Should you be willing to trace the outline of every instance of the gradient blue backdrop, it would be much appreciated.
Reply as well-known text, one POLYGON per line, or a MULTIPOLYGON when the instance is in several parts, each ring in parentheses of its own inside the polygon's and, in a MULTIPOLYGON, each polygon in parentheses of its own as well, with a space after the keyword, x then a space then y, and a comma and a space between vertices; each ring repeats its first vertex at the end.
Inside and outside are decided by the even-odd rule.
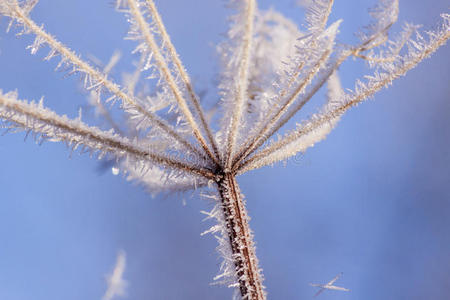
MULTIPOLYGON (((345 276, 336 283, 351 289, 352 293, 326 292, 321 299, 450 299, 450 53, 448 44, 387 90, 377 94, 374 101, 370 101, 349 112, 330 136, 310 150, 299 161, 258 170, 238 179, 246 196, 258 247, 257 252, 266 278, 265 282, 270 299, 310 299, 315 291, 308 283, 326 281, 343 270, 345 276)), ((105 290, 104 276, 113 267, 118 249, 126 250, 128 262, 125 277, 129 282, 128 299, 230 299, 230 289, 208 285, 217 271, 219 262, 214 238, 200 235, 210 224, 202 223, 201 211, 211 206, 194 195, 152 198, 140 188, 108 172, 98 172, 99 163, 85 155, 74 154, 71 159, 64 145, 47 143, 39 147, 30 139, 24 142, 24 134, 9 134, 0 138, 0 299, 11 300, 40 299, 100 299, 105 290), (188 205, 181 205, 184 197, 188 205)), ((32 14, 35 20, 84 57, 93 55, 106 62, 115 49, 122 49, 125 54, 119 68, 130 69, 132 42, 122 41, 128 26, 123 16, 115 12, 110 1, 41 0, 32 14)), ((172 38, 199 89, 208 90, 208 97, 214 98, 214 82, 217 69, 213 48, 226 28, 226 10, 222 0, 166 0, 157 2, 172 38)), ((75 118, 78 109, 85 101, 76 77, 63 79, 63 74, 53 71, 55 63, 41 62, 45 50, 32 57, 25 49, 32 39, 0 33, 0 87, 5 91, 18 88, 21 98, 35 99, 45 95, 47 106, 75 118)), ((409 0, 400 2, 400 22, 408 21, 433 26, 448 7, 447 0, 409 0)), ((340 40, 346 42, 356 41, 352 33, 367 22, 367 9, 375 1, 336 1, 333 19, 343 18, 340 40)), ((266 1, 258 1, 261 8, 273 6, 301 25, 303 15, 292 0, 266 1)), ((364 67, 357 63, 349 63, 340 68, 344 87, 352 88, 355 74, 362 74, 364 67)), ((6 27, 6 19, 0 21, 2 33, 6 27)))

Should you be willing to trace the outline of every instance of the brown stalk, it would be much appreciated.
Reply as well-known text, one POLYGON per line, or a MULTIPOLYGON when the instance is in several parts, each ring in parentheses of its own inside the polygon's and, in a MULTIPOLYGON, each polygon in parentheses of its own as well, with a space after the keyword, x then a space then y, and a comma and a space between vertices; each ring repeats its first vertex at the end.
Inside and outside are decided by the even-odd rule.
POLYGON ((263 279, 258 266, 258 261, 255 252, 252 233, 247 220, 249 220, 245 206, 243 196, 240 192, 239 187, 235 179, 235 175, 230 173, 225 173, 218 182, 218 189, 226 226, 227 233, 229 238, 231 251, 237 279, 237 281, 242 299, 255 300, 262 300, 266 299, 262 283, 263 279))

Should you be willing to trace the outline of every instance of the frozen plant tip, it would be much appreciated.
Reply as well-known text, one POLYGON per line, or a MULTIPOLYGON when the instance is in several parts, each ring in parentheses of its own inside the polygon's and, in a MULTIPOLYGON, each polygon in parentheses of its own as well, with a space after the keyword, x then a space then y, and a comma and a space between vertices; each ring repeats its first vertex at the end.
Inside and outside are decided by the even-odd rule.
MULTIPOLYGON (((102 70, 84 59, 31 19, 30 14, 38 0, 0 0, 0 14, 9 18, 8 30, 15 30, 18 35, 30 35, 35 38, 29 48, 32 55, 45 45, 49 50, 44 60, 59 60, 57 69, 80 76, 89 96, 89 101, 110 129, 106 130, 87 125, 81 118, 73 119, 59 115, 44 106, 43 101, 37 103, 20 100, 17 92, 0 92, 0 119, 8 130, 22 130, 32 134, 37 141, 64 141, 72 151, 79 150, 114 162, 113 174, 123 173, 127 178, 144 184, 150 193, 177 192, 203 188, 208 190, 207 197, 215 204, 206 217, 218 223, 206 232, 215 235, 219 243, 218 251, 224 261, 215 280, 236 289, 236 298, 256 300, 266 299, 262 270, 259 265, 244 199, 235 177, 251 170, 286 160, 322 140, 330 133, 345 112, 369 98, 414 67, 447 42, 450 36, 450 14, 442 14, 442 21, 433 31, 419 32, 419 26, 406 23, 397 37, 391 38, 390 31, 398 16, 398 0, 382 0, 369 12, 373 20, 359 35, 360 41, 353 46, 336 42, 342 20, 329 24, 333 0, 307 1, 306 27, 301 30, 292 22, 273 9, 266 11, 258 9, 257 0, 229 0, 234 11, 225 40, 217 47, 222 65, 219 87, 220 95, 219 124, 211 124, 214 112, 205 111, 188 74, 172 42, 153 0, 117 0, 116 9, 125 15, 129 23, 127 38, 135 43, 134 54, 140 57, 136 69, 121 85, 108 75, 119 58, 117 53, 102 70), (371 73, 358 80, 352 90, 343 90, 336 70, 349 58, 365 60, 371 73), (309 119, 297 121, 296 127, 279 136, 274 137, 321 89, 327 87, 327 101, 309 119), (118 104, 126 120, 125 125, 116 121, 110 111, 114 103, 118 104), (144 82, 150 89, 141 87, 144 82)), ((125 267, 125 256, 121 251, 114 272, 109 279, 109 288, 104 300, 123 293, 124 283, 121 276, 125 267)), ((338 289, 332 285, 337 278, 320 289, 338 289)))

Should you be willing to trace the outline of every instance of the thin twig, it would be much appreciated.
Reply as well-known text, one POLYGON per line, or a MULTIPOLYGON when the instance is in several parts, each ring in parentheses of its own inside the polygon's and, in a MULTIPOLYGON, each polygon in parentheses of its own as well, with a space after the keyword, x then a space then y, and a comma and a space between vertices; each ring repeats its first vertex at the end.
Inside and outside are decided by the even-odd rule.
POLYGON ((268 116, 270 116, 265 124, 259 131, 255 136, 252 142, 238 155, 232 165, 238 165, 249 153, 253 151, 259 140, 265 138, 265 134, 269 131, 271 127, 275 125, 282 116, 287 112, 289 108, 294 102, 297 98, 304 90, 304 89, 311 81, 331 54, 331 50, 326 50, 323 54, 307 75, 301 82, 284 103, 284 104, 280 106, 273 116, 273 111, 269 112, 268 116))
POLYGON ((0 94, 0 118, 4 119, 17 125, 22 128, 31 130, 42 134, 47 137, 67 142, 76 145, 82 144, 92 149, 110 153, 117 157, 121 157, 127 155, 131 155, 139 159, 149 160, 159 165, 191 173, 211 179, 215 177, 212 172, 208 169, 177 160, 160 153, 155 153, 124 138, 101 130, 95 127, 91 127, 81 122, 81 120, 71 120, 66 117, 59 116, 51 110, 35 104, 17 100, 7 95, 0 94))
POLYGON ((241 119, 247 98, 249 78, 249 65, 253 31, 254 16, 256 8, 256 0, 247 0, 246 3, 247 3, 245 13, 245 30, 242 42, 242 57, 239 65, 236 83, 236 90, 237 88, 235 108, 231 117, 230 128, 227 139, 225 163, 227 168, 231 168, 232 158, 236 141, 238 128, 241 122, 241 119))
POLYGON ((93 78, 97 83, 103 86, 111 92, 115 96, 122 100, 136 109, 140 113, 149 119, 151 123, 158 127, 184 146, 191 151, 203 157, 203 153, 202 153, 176 132, 174 128, 155 114, 145 109, 131 96, 123 91, 120 86, 109 79, 99 71, 91 66, 80 58, 71 50, 66 47, 45 31, 33 21, 24 14, 18 5, 15 5, 11 7, 15 14, 14 18, 19 20, 25 27, 41 38, 44 39, 49 46, 54 49, 75 66, 82 72, 93 78))
POLYGON ((375 44, 369 44, 374 40, 375 40, 380 36, 386 36, 386 32, 393 24, 389 24, 388 26, 359 45, 350 48, 342 52, 335 61, 333 65, 329 67, 321 77, 301 100, 297 102, 293 109, 287 112, 287 114, 281 117, 279 123, 263 134, 260 134, 259 140, 255 140, 255 142, 251 149, 246 149, 245 154, 242 154, 234 165, 233 172, 241 168, 241 162, 247 158, 253 153, 269 139, 293 117, 318 91, 327 81, 334 71, 338 69, 344 61, 345 61, 351 56, 356 56, 363 51, 366 51, 378 46, 386 42, 385 38, 375 44))
POLYGON ((311 132, 315 129, 318 128, 327 122, 329 122, 338 117, 351 108, 355 106, 395 80, 417 65, 421 61, 435 51, 447 41, 450 37, 450 31, 447 31, 438 37, 421 52, 416 54, 411 60, 407 61, 396 69, 384 74, 382 79, 366 87, 361 89, 361 91, 356 93, 349 99, 342 104, 331 110, 314 121, 312 123, 294 130, 286 135, 280 140, 273 143, 260 151, 256 154, 245 161, 238 167, 238 172, 241 173, 275 162, 271 160, 264 161, 264 159, 276 151, 293 142, 300 137, 311 132))
MULTIPOLYGON (((263 124, 249 140, 238 152, 234 159, 232 164, 234 168, 253 151, 267 140, 265 136, 270 127, 274 125, 288 109, 304 89, 311 81, 319 70, 322 65, 328 58, 331 53, 331 49, 330 51, 324 52, 322 56, 306 76, 306 78, 302 81, 299 84, 288 100, 275 112, 277 106, 273 105, 267 114, 269 117, 263 124), (265 140, 261 143, 258 143, 260 139, 265 140)), ((311 5, 307 14, 312 19, 309 30, 313 37, 318 37, 325 29, 330 15, 334 0, 328 0, 327 3, 321 2, 319 1, 311 5), (322 16, 317 21, 315 17, 317 15, 322 16)), ((292 85, 296 80, 305 63, 306 62, 302 60, 291 75, 285 87, 279 92, 275 103, 280 102, 290 89, 292 85)), ((309 47, 313 48, 317 48, 316 38, 313 38, 309 47)))
POLYGON ((192 129, 193 133, 208 157, 210 157, 216 164, 220 164, 218 160, 210 150, 187 104, 180 91, 158 46, 156 42, 153 34, 150 30, 150 28, 138 6, 134 0, 127 0, 130 10, 130 12, 134 17, 145 39, 145 41, 152 52, 155 61, 159 70, 166 81, 176 100, 181 111, 192 129))
POLYGON ((215 155, 219 160, 219 153, 216 142, 213 137, 211 129, 208 124, 206 120, 204 112, 194 91, 191 81, 187 72, 183 65, 169 36, 159 13, 155 5, 153 0, 146 0, 147 6, 153 18, 161 36, 164 42, 164 46, 168 49, 169 54, 180 74, 183 82, 186 87, 196 112, 199 117, 204 130, 211 145, 213 149, 215 155))

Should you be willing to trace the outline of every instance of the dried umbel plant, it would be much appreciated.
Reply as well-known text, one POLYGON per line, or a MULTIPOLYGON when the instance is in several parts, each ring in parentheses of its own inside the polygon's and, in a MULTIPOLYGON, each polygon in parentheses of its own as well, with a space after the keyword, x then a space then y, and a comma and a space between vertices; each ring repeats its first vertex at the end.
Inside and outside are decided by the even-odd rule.
POLYGON ((10 19, 9 29, 17 30, 18 35, 31 34, 36 38, 29 47, 33 55, 43 46, 50 48, 46 60, 59 59, 58 68, 81 77, 92 104, 111 129, 107 131, 85 124, 80 117, 76 119, 60 116, 44 106, 43 101, 37 103, 20 100, 17 92, 0 93, 0 117, 8 128, 32 133, 37 140, 63 141, 73 150, 79 149, 114 162, 114 171, 123 173, 129 178, 142 183, 153 193, 204 188, 208 191, 205 196, 212 198, 216 206, 209 212, 205 212, 208 218, 217 219, 217 225, 208 230, 219 238, 218 250, 223 258, 220 273, 215 279, 237 289, 236 297, 244 299, 266 299, 262 271, 259 266, 244 200, 235 177, 252 170, 283 161, 305 150, 326 137, 346 111, 369 98, 414 67, 444 44, 450 36, 450 15, 442 13, 442 22, 432 31, 420 33, 418 25, 405 24, 402 31, 391 39, 389 32, 398 15, 398 0, 381 0, 371 12, 373 20, 360 35, 360 42, 354 45, 347 45, 336 42, 341 20, 328 25, 333 2, 325 0, 308 1, 306 16, 307 29, 301 31, 290 21, 274 10, 264 11, 258 9, 256 0, 238 0, 230 1, 237 14, 232 19, 226 40, 218 46, 223 68, 219 87, 221 99, 218 111, 204 111, 190 79, 167 32, 153 0, 118 0, 116 6, 117 10, 125 14, 130 24, 128 39, 136 43, 135 53, 141 58, 136 71, 121 86, 107 75, 118 58, 114 56, 104 70, 83 59, 30 18, 30 13, 38 1, 0 0, 0 13, 10 19), (353 90, 343 91, 336 70, 349 58, 365 60, 372 74, 355 83, 353 90), (328 89, 326 103, 313 115, 279 137, 273 136, 304 107, 323 86, 328 89), (126 124, 118 124, 110 109, 117 102, 127 120, 126 124))

